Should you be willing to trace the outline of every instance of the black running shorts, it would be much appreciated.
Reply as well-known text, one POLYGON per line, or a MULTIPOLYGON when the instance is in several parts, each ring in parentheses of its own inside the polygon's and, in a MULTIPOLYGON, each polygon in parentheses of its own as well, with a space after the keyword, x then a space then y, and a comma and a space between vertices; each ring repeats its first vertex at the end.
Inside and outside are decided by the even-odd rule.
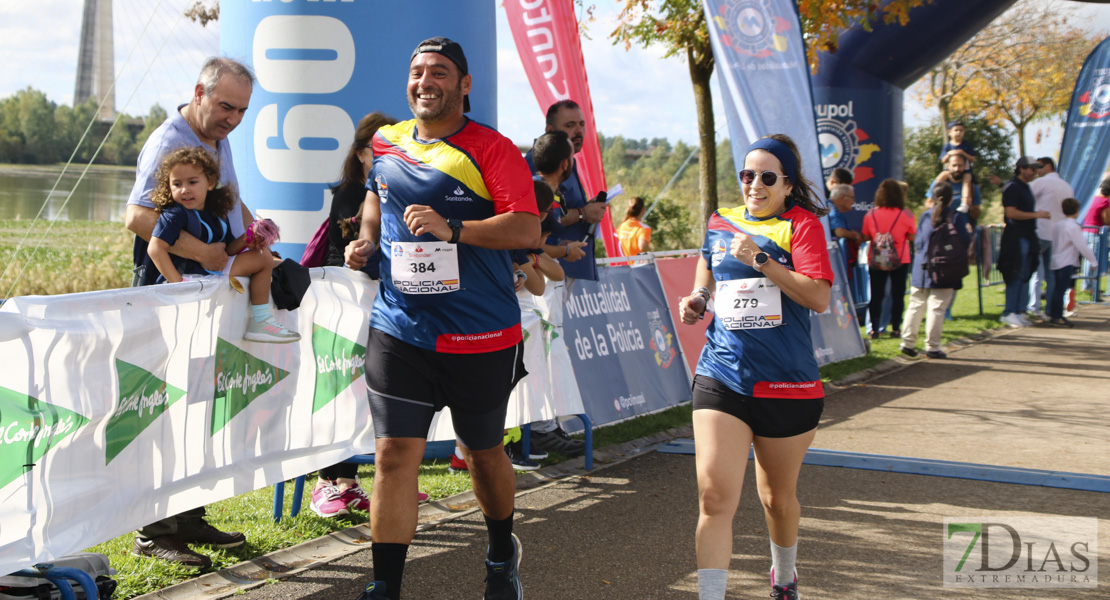
POLYGON ((502 350, 476 354, 454 354, 431 351, 409 344, 371 327, 367 348, 365 367, 371 411, 376 438, 401 437, 426 438, 434 415, 445 406, 451 408, 451 416, 457 438, 467 449, 486 450, 500 445, 503 439, 508 398, 518 381, 526 375, 523 360, 523 343, 502 350))
POLYGON ((748 425, 756 436, 770 438, 787 438, 805 433, 817 427, 823 410, 823 398, 812 399, 760 398, 742 395, 715 379, 698 374, 693 381, 693 410, 705 409, 716 410, 734 416, 748 425))

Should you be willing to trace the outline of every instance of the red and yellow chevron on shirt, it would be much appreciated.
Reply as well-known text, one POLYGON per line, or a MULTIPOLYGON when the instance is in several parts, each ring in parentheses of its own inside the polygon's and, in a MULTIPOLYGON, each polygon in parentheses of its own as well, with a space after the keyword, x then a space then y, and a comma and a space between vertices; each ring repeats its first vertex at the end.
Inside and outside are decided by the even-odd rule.
POLYGON ((538 215, 530 170, 514 144, 491 128, 469 120, 459 132, 438 140, 420 140, 416 134, 416 122, 412 120, 381 128, 371 142, 375 160, 366 186, 379 197, 381 216, 381 286, 373 308, 370 325, 414 346, 445 353, 485 353, 506 348, 521 342, 520 311, 513 284, 513 275, 508 252, 458 243, 459 277, 439 284, 461 286, 457 291, 435 294, 407 294, 398 290, 391 280, 393 245, 398 242, 438 242, 433 235, 413 236, 404 221, 404 210, 411 205, 428 205, 444 218, 465 221, 484 220, 504 213, 523 212, 538 215))

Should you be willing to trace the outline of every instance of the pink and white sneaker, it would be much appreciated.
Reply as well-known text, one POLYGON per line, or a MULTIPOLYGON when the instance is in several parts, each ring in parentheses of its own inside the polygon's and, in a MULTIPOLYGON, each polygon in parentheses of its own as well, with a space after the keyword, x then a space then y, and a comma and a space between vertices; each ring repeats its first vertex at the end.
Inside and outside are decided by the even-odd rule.
POLYGON ((341 492, 341 498, 348 508, 355 510, 365 511, 369 511, 370 507, 370 498, 358 484, 356 484, 341 492))
POLYGON ((770 574, 772 589, 770 597, 775 600, 800 600, 801 596, 797 593, 797 571, 795 570, 792 582, 783 586, 776 585, 774 582, 774 568, 772 567, 770 574))
POLYGON ((320 516, 326 518, 349 514, 348 505, 344 500, 340 491, 334 484, 323 479, 318 486, 312 491, 312 500, 310 506, 313 511, 320 516))

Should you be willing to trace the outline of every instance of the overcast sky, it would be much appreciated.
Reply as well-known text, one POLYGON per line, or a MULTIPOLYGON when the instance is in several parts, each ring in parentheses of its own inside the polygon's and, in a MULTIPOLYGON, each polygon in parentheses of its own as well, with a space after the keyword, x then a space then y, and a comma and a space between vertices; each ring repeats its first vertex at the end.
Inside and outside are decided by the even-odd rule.
MULTIPOLYGON (((610 43, 607 36, 614 26, 618 9, 614 0, 594 0, 596 21, 589 25, 591 39, 582 41, 598 129, 607 136, 622 135, 633 139, 659 137, 694 144, 698 138, 693 96, 685 63, 679 59, 662 59, 662 50, 623 49, 610 43)), ((115 61, 119 77, 116 90, 117 109, 130 114, 146 114, 154 103, 167 109, 187 99, 202 60, 219 50, 218 24, 203 28, 179 16, 193 0, 114 0, 115 61), (148 56, 162 57, 148 70, 148 56)), ((53 102, 72 104, 81 16, 80 0, 0 0, 0 64, 4 65, 0 80, 0 98, 29 86, 45 92, 53 102)), ((517 143, 530 143, 542 123, 537 104, 513 102, 509 98, 533 97, 506 23, 503 9, 498 9, 499 128, 517 143)), ((1081 21, 1103 36, 1110 32, 1110 5, 1080 3, 1081 21)), ((1056 155, 1062 132, 1060 125, 1041 124, 1046 133, 1042 142, 1029 150, 1036 154, 1056 155)), ((906 123, 911 126, 929 119, 933 111, 913 102, 913 91, 906 91, 906 123)), ((727 135, 715 83, 714 97, 721 134, 727 135)))

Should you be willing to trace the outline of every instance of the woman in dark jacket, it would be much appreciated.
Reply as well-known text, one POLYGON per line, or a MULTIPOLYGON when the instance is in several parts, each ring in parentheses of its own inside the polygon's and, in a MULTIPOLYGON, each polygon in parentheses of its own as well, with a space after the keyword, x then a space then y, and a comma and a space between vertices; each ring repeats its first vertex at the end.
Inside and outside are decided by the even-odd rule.
POLYGON ((917 356, 916 344, 918 332, 923 316, 926 324, 926 355, 931 358, 946 358, 946 354, 941 350, 941 336, 945 318, 945 313, 961 283, 949 288, 935 288, 927 269, 928 247, 931 235, 938 227, 945 226, 950 217, 966 249, 971 239, 971 227, 966 213, 951 210, 952 187, 943 181, 934 187, 931 207, 923 213, 919 220, 915 242, 915 253, 912 268, 910 302, 903 321, 901 352, 912 357, 917 356))
POLYGON ((357 217, 361 218, 361 208, 366 195, 366 180, 372 164, 373 156, 371 148, 371 141, 373 136, 382 125, 396 124, 396 120, 377 112, 372 112, 361 119, 356 130, 355 137, 343 165, 341 180, 331 188, 333 196, 328 228, 329 246, 324 266, 344 266, 344 253, 346 245, 358 237, 358 222, 353 220, 357 217))

